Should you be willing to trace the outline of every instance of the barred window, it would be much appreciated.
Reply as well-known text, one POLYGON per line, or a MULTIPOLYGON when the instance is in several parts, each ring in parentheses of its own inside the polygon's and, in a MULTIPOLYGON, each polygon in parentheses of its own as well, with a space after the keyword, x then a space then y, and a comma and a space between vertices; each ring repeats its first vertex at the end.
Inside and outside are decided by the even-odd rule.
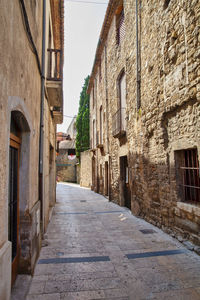
POLYGON ((196 202, 200 203, 200 171, 198 157, 197 153, 197 149, 186 149, 188 150, 175 151, 176 171, 177 179, 178 183, 179 195, 183 201, 192 202, 196 202))

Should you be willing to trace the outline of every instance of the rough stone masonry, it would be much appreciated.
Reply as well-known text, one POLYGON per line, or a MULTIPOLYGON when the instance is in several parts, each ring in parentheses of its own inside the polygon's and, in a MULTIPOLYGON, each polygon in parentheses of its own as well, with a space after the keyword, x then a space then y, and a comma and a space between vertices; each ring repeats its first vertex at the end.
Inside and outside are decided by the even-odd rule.
POLYGON ((136 1, 110 1, 108 6, 96 52, 95 62, 92 71, 88 91, 90 95, 90 124, 92 157, 90 163, 92 174, 92 189, 105 195, 107 188, 110 200, 125 206, 124 188, 128 188, 132 212, 174 235, 183 241, 189 240, 196 246, 195 250, 199 251, 200 241, 200 208, 199 171, 200 149, 200 44, 200 4, 198 0, 189 1, 175 0, 138 1, 138 6, 136 15, 136 1), (121 109, 120 75, 125 73, 125 118, 126 126, 124 135, 119 124, 117 136, 113 134, 114 117, 121 109), (124 156, 127 160, 126 179, 123 174, 123 166, 120 162, 124 156), (118 21, 119 16, 123 11, 124 17, 119 26, 118 21), (120 44, 116 37, 117 33, 121 36, 120 44), (138 33, 136 29, 136 20, 138 20, 138 33), (125 29, 122 36, 122 23, 125 29), (137 102, 138 96, 140 101, 138 107, 137 102), (137 92, 139 84, 139 95, 137 92))

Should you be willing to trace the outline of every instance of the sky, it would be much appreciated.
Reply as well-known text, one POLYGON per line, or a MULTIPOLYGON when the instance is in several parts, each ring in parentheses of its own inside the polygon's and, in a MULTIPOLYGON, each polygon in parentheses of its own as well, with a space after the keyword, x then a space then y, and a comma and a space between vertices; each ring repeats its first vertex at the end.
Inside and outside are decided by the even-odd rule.
MULTIPOLYGON (((65 37, 64 60, 64 79, 63 83, 64 87, 64 113, 63 124, 57 126, 57 131, 67 132, 66 131, 72 119, 65 116, 72 116, 77 115, 80 96, 81 91, 86 77, 91 74, 93 64, 97 45, 106 10, 107 4, 84 3, 74 2, 78 0, 65 0, 65 37)), ((108 0, 81 0, 79 1, 104 3, 108 3, 108 0)))

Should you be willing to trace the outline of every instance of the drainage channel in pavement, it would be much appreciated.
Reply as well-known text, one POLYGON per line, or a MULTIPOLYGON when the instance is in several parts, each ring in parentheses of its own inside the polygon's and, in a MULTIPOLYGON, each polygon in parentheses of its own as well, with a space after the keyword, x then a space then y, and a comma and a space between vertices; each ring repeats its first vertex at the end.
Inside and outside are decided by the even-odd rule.
POLYGON ((155 230, 151 229, 142 229, 138 231, 142 232, 144 234, 152 234, 157 233, 155 230))
POLYGON ((184 254, 188 253, 188 251, 184 249, 177 249, 179 250, 174 250, 158 251, 150 252, 138 253, 126 254, 126 257, 129 259, 146 258, 150 257, 167 256, 171 255, 184 254))
POLYGON ((38 262, 38 264, 52 264, 69 263, 74 263, 97 262, 101 262, 110 261, 110 260, 109 256, 95 256, 91 257, 75 257, 59 258, 41 259, 38 262))

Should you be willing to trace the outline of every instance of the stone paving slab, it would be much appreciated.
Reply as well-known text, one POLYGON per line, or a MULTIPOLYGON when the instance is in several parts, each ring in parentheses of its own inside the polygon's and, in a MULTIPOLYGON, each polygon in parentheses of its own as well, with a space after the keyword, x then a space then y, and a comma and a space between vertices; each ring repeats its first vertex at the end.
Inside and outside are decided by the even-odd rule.
POLYGON ((60 300, 60 293, 52 293, 50 294, 39 294, 41 295, 35 294, 31 294, 31 295, 29 294, 26 299, 27 300, 60 300))
POLYGON ((18 275, 14 285, 12 288, 11 300, 20 300, 25 299, 26 296, 29 290, 29 289, 31 282, 31 276, 29 275, 18 275))
POLYGON ((106 198, 87 189, 81 188, 77 185, 60 183, 57 187, 57 201, 45 238, 46 247, 43 247, 37 264, 28 295, 26 300, 87 300, 94 299, 110 300, 114 299, 123 300, 173 299, 190 300, 200 300, 200 257, 187 249, 180 243, 154 226, 139 218, 134 217, 127 209, 110 202, 106 198), (106 261, 101 261, 101 257, 107 257, 106 261), (99 261, 94 258, 100 257, 99 261))
POLYGON ((182 290, 172 290, 160 293, 153 293, 151 297, 148 299, 157 300, 167 300, 171 299, 184 300, 199 300, 200 295, 197 290, 193 289, 186 289, 182 290))
POLYGON ((61 300, 80 300, 103 299, 105 298, 105 295, 103 291, 102 290, 100 291, 87 291, 75 292, 61 293, 61 300))

